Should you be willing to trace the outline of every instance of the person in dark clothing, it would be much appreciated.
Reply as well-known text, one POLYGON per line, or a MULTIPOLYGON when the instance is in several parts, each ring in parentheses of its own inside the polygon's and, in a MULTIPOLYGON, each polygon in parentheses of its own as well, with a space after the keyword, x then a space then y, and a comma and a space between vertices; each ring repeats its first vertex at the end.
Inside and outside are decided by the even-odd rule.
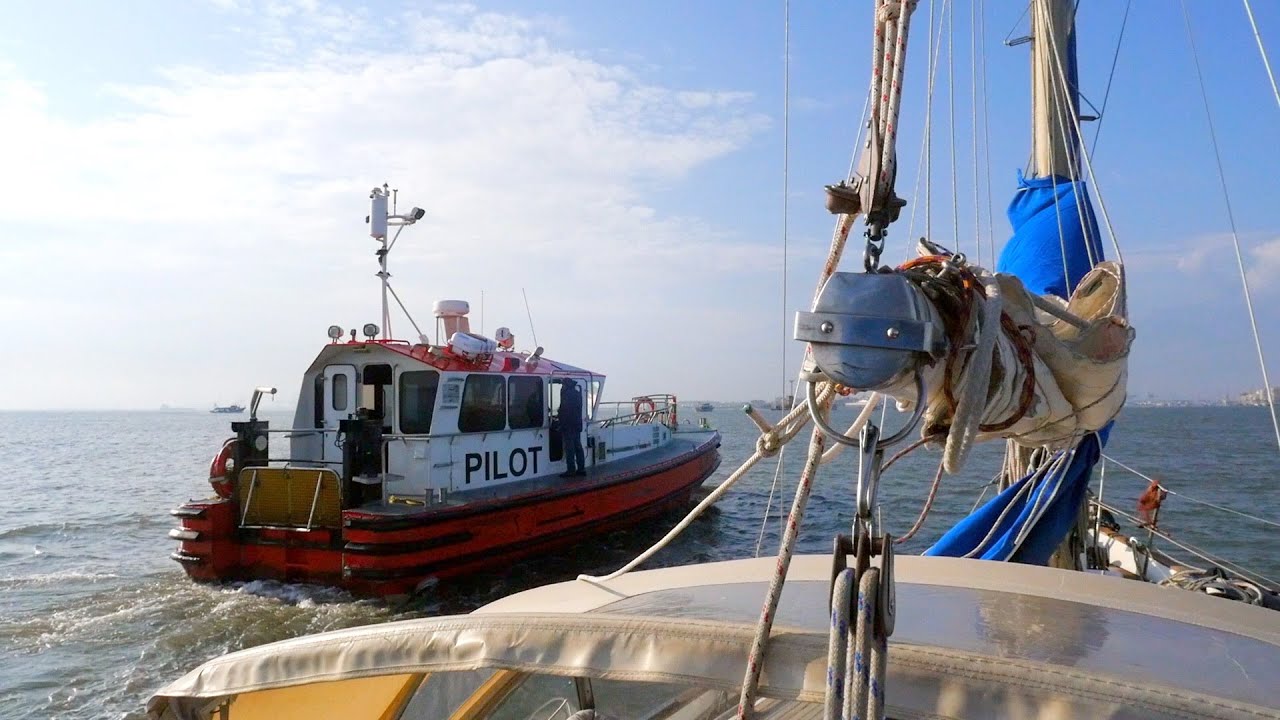
POLYGON ((583 404, 582 395, 577 382, 567 378, 562 384, 558 414, 559 425, 562 436, 567 470, 560 477, 582 476, 586 475, 584 451, 581 442, 581 435, 583 428, 583 404))

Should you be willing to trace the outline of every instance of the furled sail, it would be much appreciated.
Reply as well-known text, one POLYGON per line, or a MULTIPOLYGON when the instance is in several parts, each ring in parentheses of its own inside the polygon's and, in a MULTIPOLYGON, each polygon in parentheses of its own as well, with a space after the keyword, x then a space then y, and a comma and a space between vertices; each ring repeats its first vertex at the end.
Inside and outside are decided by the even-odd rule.
POLYGON ((1033 150, 1029 178, 1019 175, 1019 187, 1007 212, 1014 232, 998 259, 997 272, 1017 276, 1028 291, 1052 299, 1090 295, 1097 271, 1112 267, 1117 294, 1111 300, 1112 322, 1078 329, 1083 337, 1078 349, 1098 359, 1109 355, 1114 361, 1080 365, 1080 372, 1060 383, 1079 414, 1082 429, 1065 448, 1046 447, 1033 461, 1010 445, 1006 465, 1006 482, 1013 468, 1022 468, 1022 476, 952 529, 927 550, 925 555, 960 556, 1046 565, 1079 517, 1093 466, 1099 458, 1114 416, 1124 401, 1128 347, 1134 333, 1125 320, 1124 276, 1120 266, 1105 262, 1099 232, 1085 183, 1079 179, 1079 125, 1063 120, 1078 115, 1074 26, 1074 6, 1071 0, 1034 0, 1032 7, 1033 62, 1032 66, 1033 150))
MULTIPOLYGON (((925 555, 962 556, 1045 565, 1076 520, 1094 463, 1098 460, 1109 424, 1099 432, 1087 434, 1070 448, 1060 450, 1052 460, 1031 471, 959 523, 927 550, 925 555)), ((1079 290, 1081 282, 1103 258, 1098 229, 1084 182, 1058 177, 1027 179, 1019 176, 1019 189, 1007 212, 1015 232, 1001 254, 996 270, 1018 277, 1029 291, 1045 296, 1065 297, 1079 290)), ((1105 402, 1117 412, 1124 396, 1124 373, 1097 371, 1093 377, 1117 384, 1105 402)), ((1117 309, 1123 313, 1123 287, 1117 309)), ((1131 339, 1132 329, 1123 326, 1125 336, 1131 339)), ((1089 382, 1088 373, 1078 379, 1089 382)), ((1128 356, 1126 340, 1123 356, 1128 356)))

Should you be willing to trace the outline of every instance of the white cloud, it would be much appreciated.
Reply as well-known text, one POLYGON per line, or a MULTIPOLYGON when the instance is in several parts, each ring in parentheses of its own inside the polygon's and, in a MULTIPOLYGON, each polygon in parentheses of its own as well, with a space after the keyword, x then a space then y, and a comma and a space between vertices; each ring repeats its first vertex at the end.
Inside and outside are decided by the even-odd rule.
POLYGON ((1246 261, 1246 274, 1251 286, 1261 290, 1273 288, 1278 284, 1277 279, 1280 274, 1280 238, 1273 238, 1255 245, 1248 250, 1248 257, 1246 261))
MULTIPOLYGON (((363 232, 367 188, 388 179, 402 190, 402 202, 427 208, 427 218, 397 245, 391 265, 397 288, 422 321, 432 298, 486 295, 517 331, 524 323, 519 289, 528 288, 543 338, 558 338, 555 355, 576 363, 575 351, 615 364, 629 353, 620 349, 601 355, 579 326, 583 317, 639 328, 680 306, 670 289, 707 283, 715 273, 757 273, 775 262, 703 221, 661 213, 646 197, 648 189, 677 187, 692 170, 736 151, 767 125, 750 107, 751 95, 730 90, 669 88, 645 82, 629 70, 555 47, 556 21, 487 13, 460 4, 390 22, 370 23, 367 13, 308 0, 257 3, 214 0, 271 59, 256 69, 234 73, 214 67, 167 67, 153 83, 119 82, 103 89, 129 109, 73 122, 50 109, 51 92, 17 67, 0 67, 0 155, 14 171, 0 176, 0 307, 56 307, 38 338, 54 349, 93 342, 96 363, 124 378, 116 392, 70 379, 68 405, 145 405, 204 397, 189 386, 195 372, 222 397, 267 373, 291 385, 325 325, 370 320, 376 303, 372 243, 363 232), (168 343, 122 343, 120 329, 163 322, 168 343), (158 388, 127 380, 141 362, 187 383, 158 388), (388 27, 411 34, 410 44, 388 42, 388 27), (87 327, 81 319, 112 320, 112 328, 87 327)), ((742 329, 720 318, 713 333, 740 334, 742 329)), ((22 366, 17 357, 0 355, 0 366, 22 366)), ((18 406, 50 400, 32 395, 18 406)))

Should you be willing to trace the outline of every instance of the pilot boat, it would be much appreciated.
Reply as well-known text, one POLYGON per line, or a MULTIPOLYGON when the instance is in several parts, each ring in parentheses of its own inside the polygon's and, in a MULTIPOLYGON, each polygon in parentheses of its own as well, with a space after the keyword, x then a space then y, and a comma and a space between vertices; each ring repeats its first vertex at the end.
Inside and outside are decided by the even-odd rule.
POLYGON ((420 210, 401 215, 388 211, 388 190, 372 192, 371 235, 382 243, 383 325, 365 324, 362 339, 336 325, 329 329, 329 340, 304 373, 292 426, 278 430, 257 415, 258 404, 276 388, 255 389, 248 420, 230 423, 234 434, 215 455, 208 474, 216 496, 187 502, 171 512, 181 523, 168 534, 180 543, 173 555, 191 578, 202 581, 272 580, 337 586, 363 596, 405 596, 434 581, 514 561, 646 519, 682 504, 719 466, 719 433, 680 425, 675 395, 648 395, 620 403, 601 403, 605 375, 542 356, 543 348, 517 353, 513 333, 498 327, 493 340, 470 331, 466 301, 439 301, 433 307, 442 344, 390 338, 386 263, 388 226, 401 230, 423 216, 420 210), (568 477, 561 396, 571 384, 581 397, 585 469, 568 477))
MULTIPOLYGON (((1056 337, 1073 338, 1070 327, 1107 335, 1109 351, 1126 354, 1132 335, 1123 311, 1124 272, 1098 255, 1080 268, 1070 299, 1047 292, 1031 297, 1015 274, 991 273, 929 241, 920 245, 928 254, 893 269, 879 264, 886 228, 904 204, 894 195, 895 141, 906 47, 915 1, 876 0, 869 133, 856 174, 827 190, 837 226, 812 310, 796 316, 795 336, 806 343, 803 392, 776 423, 747 407, 761 434, 754 453, 659 543, 614 573, 519 592, 467 615, 410 620, 291 639, 214 658, 156 693, 147 706, 152 719, 349 718, 755 720, 794 718, 1280 719, 1280 634, 1268 581, 1227 575, 1221 566, 1183 567, 1157 584, 1155 572, 1133 572, 1099 537, 1100 513, 1083 529, 1086 506, 1108 507, 1083 491, 1125 393, 1124 357, 1102 358, 1082 380, 1053 374, 1041 354, 1056 337), (633 572, 763 459, 775 455, 812 420, 807 450, 776 556, 633 572), (895 557, 894 546, 920 529, 934 497, 930 491, 914 528, 895 538, 880 527, 877 492, 883 470, 928 440, 947 440, 937 477, 962 460, 971 441, 1005 439, 1017 440, 998 479, 1009 486, 948 532, 922 556, 895 557), (830 555, 797 555, 797 542, 818 471, 844 448, 858 453, 851 534, 835 536, 830 555), (846 432, 831 426, 831 404, 860 390, 877 393, 846 432), (862 272, 836 272, 854 220, 868 221, 862 272), (873 413, 887 393, 912 415, 904 426, 882 435, 873 413), (949 328, 934 315, 935 305, 970 296, 983 304, 949 328), (934 412, 951 401, 937 376, 965 367, 954 415, 934 412), (1060 378, 1077 406, 1056 417, 1044 396, 1060 378), (1085 427, 1041 438, 1001 419, 1011 408, 1035 430, 1058 433, 1066 419, 1085 427), (997 335, 1035 345, 999 356, 997 335), (1027 320, 1005 330, 1000 303, 1027 320), (923 420, 921 440, 902 443, 923 420), (1001 360, 999 377, 984 356, 1001 360)), ((1021 188, 1015 205, 1039 204, 1049 250, 1063 248, 1058 234, 1075 228, 1085 205, 1079 168, 1053 164, 1053 157, 1084 150, 1063 120, 1075 120, 1075 0, 1031 0, 1036 177, 1021 188)), ((1114 531, 1107 536, 1143 566, 1163 563, 1114 531)), ((836 475, 821 487, 825 494, 849 490, 849 478, 836 475)), ((929 16, 930 39, 945 26, 929 16)), ((1060 255, 1044 267, 1069 270, 1060 255)))

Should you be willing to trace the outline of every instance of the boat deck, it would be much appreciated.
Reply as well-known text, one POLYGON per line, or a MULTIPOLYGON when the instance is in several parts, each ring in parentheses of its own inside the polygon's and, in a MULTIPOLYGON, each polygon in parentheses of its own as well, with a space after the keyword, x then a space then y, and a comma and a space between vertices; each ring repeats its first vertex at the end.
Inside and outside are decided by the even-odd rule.
POLYGON ((428 505, 400 502, 372 501, 352 510, 363 515, 376 515, 385 517, 414 516, 436 512, 443 514, 456 510, 491 503, 505 503, 525 496, 538 497, 565 492, 577 492, 610 485, 644 476, 679 464, 718 445, 720 435, 714 431, 681 431, 669 443, 642 453, 588 468, 586 476, 563 478, 555 473, 490 487, 479 486, 474 489, 452 492, 445 502, 428 505))

